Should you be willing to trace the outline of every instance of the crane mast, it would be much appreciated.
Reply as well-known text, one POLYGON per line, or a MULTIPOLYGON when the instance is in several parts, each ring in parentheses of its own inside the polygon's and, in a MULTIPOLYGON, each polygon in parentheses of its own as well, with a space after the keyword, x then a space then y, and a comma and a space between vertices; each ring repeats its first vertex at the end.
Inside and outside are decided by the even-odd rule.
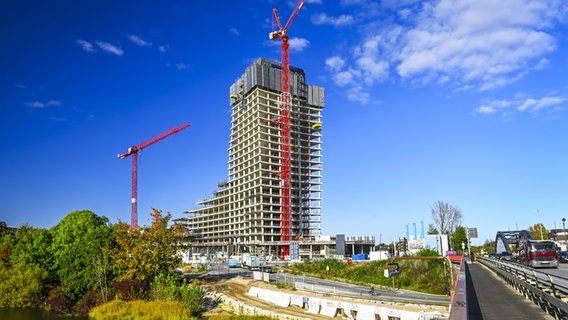
POLYGON ((133 146, 128 149, 126 153, 118 154, 118 159, 123 159, 131 155, 132 161, 132 184, 131 225, 131 229, 135 230, 138 228, 137 207, 137 160, 138 152, 145 148, 158 142, 180 131, 189 127, 189 123, 186 123, 180 126, 172 128, 157 136, 156 136, 149 140, 138 145, 133 146))
POLYGON ((288 21, 283 28, 276 8, 273 9, 273 15, 279 29, 269 34, 269 39, 274 40, 279 38, 282 42, 281 47, 281 111, 279 121, 281 136, 281 183, 280 196, 281 212, 280 241, 289 244, 283 246, 279 253, 280 260, 291 253, 289 243, 291 239, 290 219, 291 213, 290 160, 290 108, 291 98, 289 74, 290 76, 290 62, 289 64, 290 55, 288 39, 288 30, 294 20, 305 2, 304 0, 300 0, 296 6, 288 21))

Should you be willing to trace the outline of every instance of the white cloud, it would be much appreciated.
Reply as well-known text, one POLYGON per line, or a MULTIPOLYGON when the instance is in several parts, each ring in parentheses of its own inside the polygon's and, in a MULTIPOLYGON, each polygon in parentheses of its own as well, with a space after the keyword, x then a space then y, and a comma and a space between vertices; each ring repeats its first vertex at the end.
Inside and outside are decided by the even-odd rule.
POLYGON ((536 70, 541 70, 547 68, 550 64, 550 60, 546 58, 542 58, 538 63, 539 64, 535 65, 533 69, 536 70))
POLYGON ((359 86, 355 86, 347 90, 347 98, 351 101, 355 101, 360 103, 364 105, 368 103, 369 101, 369 93, 365 91, 359 86))
POLYGON ((302 38, 291 38, 290 37, 289 42, 290 51, 300 52, 304 50, 305 48, 309 46, 310 42, 306 39, 302 38))
POLYGON ((327 58, 325 62, 326 66, 333 71, 338 71, 342 69, 345 64, 345 60, 338 56, 334 56, 334 57, 327 58))
POLYGON ((161 53, 165 53, 169 47, 168 45, 160 45, 162 46, 158 46, 158 51, 163 52, 161 53))
POLYGON ((67 118, 61 117, 55 117, 51 116, 53 117, 49 117, 49 120, 60 122, 64 122, 68 120, 67 118))
POLYGON ((480 106, 476 109, 476 112, 482 114, 494 114, 498 111, 505 108, 512 106, 514 103, 513 101, 503 100, 493 100, 487 102, 480 106))
POLYGON ((364 82, 371 86, 375 80, 383 79, 387 77, 389 73, 389 63, 381 57, 379 47, 380 42, 382 38, 380 37, 375 37, 365 41, 364 43, 355 50, 355 55, 357 67, 361 70, 364 75, 364 82))
POLYGON ((75 42, 85 51, 90 52, 96 52, 96 51, 92 43, 89 42, 81 39, 80 39, 75 42))
POLYGON ((43 103, 38 101, 32 101, 30 102, 25 102, 24 104, 29 107, 34 108, 43 108, 47 106, 43 103))
POLYGON ((399 75, 404 78, 426 78, 437 81, 442 77, 448 77, 458 83, 477 83, 477 89, 489 89, 506 85, 519 79, 521 74, 537 60, 541 60, 544 55, 555 50, 555 39, 543 30, 556 18, 557 1, 540 2, 527 0, 495 1, 489 0, 472 1, 466 0, 442 0, 431 5, 424 5, 422 13, 418 15, 415 25, 407 29, 401 38, 397 69, 399 75))
POLYGON ((239 36, 240 34, 240 33, 237 29, 233 27, 234 28, 230 28, 230 30, 229 30, 231 34, 233 34, 235 36, 239 36))
POLYGON ((546 96, 538 99, 532 98, 522 98, 510 100, 493 100, 487 101, 477 108, 475 109, 476 113, 488 115, 499 113, 504 115, 508 115, 514 111, 534 113, 537 113, 545 109, 549 109, 555 111, 559 109, 563 109, 563 105, 568 99, 567 97, 559 96, 546 96))
POLYGON ((34 101, 24 102, 24 106, 25 105, 32 108, 44 108, 52 106, 61 106, 63 105, 61 101, 52 99, 51 99, 46 102, 36 101, 34 101))
POLYGON ((61 106, 62 104, 62 102, 60 101, 51 99, 47 102, 47 106, 61 106))
POLYGON ((128 39, 134 43, 139 46, 152 46, 152 43, 144 40, 140 37, 135 35, 127 35, 128 39))
POLYGON ((184 63, 176 63, 175 66, 177 70, 184 70, 188 68, 188 65, 184 63))
MULTIPOLYGON (((360 86, 357 90, 371 92, 371 86, 390 77, 395 77, 405 82, 420 85, 432 84, 450 86, 457 90, 471 90, 484 91, 506 86, 527 77, 530 73, 549 67, 550 62, 547 56, 556 50, 557 41, 552 30, 560 22, 564 22, 568 12, 568 6, 564 0, 537 1, 533 0, 509 0, 505 1, 483 0, 386 0, 379 3, 365 0, 342 0, 341 5, 356 11, 344 15, 357 18, 358 27, 364 35, 347 59, 343 59, 340 67, 333 58, 346 55, 345 52, 333 53, 325 62, 336 84, 344 86, 360 86), (391 16, 388 20, 379 17, 391 16)), ((334 24, 340 20, 323 14, 312 15, 312 22, 316 24, 334 24)), ((476 110, 480 113, 500 112, 497 105, 483 105, 476 110)))
POLYGON ((101 41, 95 41, 96 44, 99 48, 108 53, 110 53, 118 56, 122 56, 124 53, 124 51, 119 47, 114 45, 107 42, 101 41))
POLYGON ((565 97, 557 96, 553 96, 551 97, 545 97, 537 100, 533 99, 528 99, 521 104, 518 108, 519 111, 537 112, 543 109, 548 108, 554 107, 562 105, 563 102, 567 100, 565 97))
POLYGON ((320 14, 315 14, 311 16, 311 21, 316 25, 322 25, 326 24, 331 25, 338 27, 353 24, 354 20, 353 16, 349 15, 341 15, 338 17, 333 17, 329 16, 325 13, 318 13, 320 14))
POLYGON ((356 79, 357 79, 361 76, 361 72, 359 70, 353 69, 350 69, 336 73, 333 77, 334 82, 339 86, 343 86, 355 84, 357 83, 356 79))

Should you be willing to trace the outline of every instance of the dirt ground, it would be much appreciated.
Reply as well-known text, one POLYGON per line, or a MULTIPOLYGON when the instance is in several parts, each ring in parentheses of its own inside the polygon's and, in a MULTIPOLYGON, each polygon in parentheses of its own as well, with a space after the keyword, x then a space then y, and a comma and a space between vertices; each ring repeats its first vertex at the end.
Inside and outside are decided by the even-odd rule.
MULTIPOLYGON (((305 309, 295 306, 281 307, 248 295, 247 294, 252 286, 285 292, 292 294, 321 298, 325 298, 317 293, 279 288, 272 284, 261 281, 239 278, 233 278, 208 282, 203 282, 202 285, 208 292, 221 296, 224 302, 213 308, 202 315, 206 318, 217 315, 232 315, 241 313, 252 314, 264 314, 259 309, 271 312, 270 316, 282 319, 324 319, 328 320, 333 319, 326 316, 309 313, 305 309), (233 304, 229 301, 237 301, 233 304), (245 313, 243 309, 249 309, 245 313)), ((339 300, 374 305, 368 301, 346 297, 334 296, 332 300, 339 300)), ((390 305, 390 308, 418 311, 422 308, 420 308, 410 306, 390 305)), ((346 315, 337 313, 335 319, 347 319, 346 315)), ((448 312, 447 308, 437 308, 442 313, 448 312)))
MULTIPOLYGON (((290 306, 285 308, 277 306, 251 296, 247 295, 251 286, 287 292, 294 294, 298 294, 300 292, 283 289, 278 289, 276 286, 265 283, 265 282, 239 278, 233 278, 226 280, 221 280, 214 282, 205 282, 201 284, 208 292, 212 293, 221 294, 229 299, 235 300, 249 307, 260 309, 272 312, 274 316, 281 318, 312 319, 331 319, 328 317, 307 313, 306 310, 296 306, 290 306)), ((208 311, 203 314, 206 319, 214 316, 237 314, 240 312, 236 310, 234 305, 232 306, 225 301, 213 309, 208 311)), ((247 314, 251 314, 250 310, 247 314)))

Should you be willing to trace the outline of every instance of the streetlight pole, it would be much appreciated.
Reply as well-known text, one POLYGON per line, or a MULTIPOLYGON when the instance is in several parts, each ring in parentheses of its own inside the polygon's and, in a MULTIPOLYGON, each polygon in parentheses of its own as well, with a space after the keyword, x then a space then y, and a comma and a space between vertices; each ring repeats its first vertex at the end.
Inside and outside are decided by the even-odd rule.
POLYGON ((565 239, 565 246, 566 246, 565 250, 568 250, 568 241, 566 233, 565 222, 566 222, 566 218, 562 218, 563 230, 564 235, 565 239))
POLYGON ((543 227, 542 223, 540 219, 540 213, 539 209, 535 209, 536 213, 537 213, 538 219, 540 226, 539 226, 541 238, 541 240, 545 240, 544 239, 542 228, 543 227))

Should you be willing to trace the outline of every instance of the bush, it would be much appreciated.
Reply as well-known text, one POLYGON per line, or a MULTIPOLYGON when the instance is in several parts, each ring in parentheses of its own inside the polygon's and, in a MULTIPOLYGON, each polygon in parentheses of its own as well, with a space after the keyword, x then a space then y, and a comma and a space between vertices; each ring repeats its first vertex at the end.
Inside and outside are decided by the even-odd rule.
POLYGON ((141 299, 144 298, 148 286, 145 282, 137 280, 114 282, 111 285, 114 295, 119 299, 128 301, 141 299))
POLYGON ((110 302, 94 308, 89 312, 89 316, 96 320, 108 320, 112 319, 131 320, 175 320, 198 319, 192 316, 192 312, 181 302, 173 301, 128 301, 114 300, 110 302))
POLYGON ((26 266, 20 265, 16 265, 11 268, 0 268, 0 294, 0 309, 5 308, 22 308, 38 306, 44 298, 47 290, 47 286, 48 272, 38 266, 32 265, 26 266))
POLYGON ((266 315, 243 315, 239 314, 239 315, 216 316, 212 316, 207 320, 274 320, 278 319, 277 317, 273 317, 266 315))
POLYGON ((154 281, 151 285, 149 298, 156 301, 176 301, 184 303, 191 311, 191 314, 196 315, 200 314, 202 310, 202 305, 205 298, 205 291, 199 286, 198 282, 193 282, 190 284, 183 282, 180 286, 178 277, 172 275, 160 274, 154 278, 154 281))
POLYGON ((50 290, 47 297, 43 303, 43 307, 50 311, 65 312, 69 310, 70 304, 66 297, 64 292, 59 288, 54 288, 50 290))
POLYGON ((416 256, 423 256, 421 257, 430 256, 440 256, 440 254, 435 250, 427 248, 422 248, 424 249, 420 249, 416 254, 416 256))
POLYGON ((80 303, 79 303, 73 308, 76 313, 81 314, 88 314, 89 311, 96 306, 101 305, 103 302, 102 296, 100 292, 101 291, 95 291, 91 290, 86 293, 83 297, 80 303))

